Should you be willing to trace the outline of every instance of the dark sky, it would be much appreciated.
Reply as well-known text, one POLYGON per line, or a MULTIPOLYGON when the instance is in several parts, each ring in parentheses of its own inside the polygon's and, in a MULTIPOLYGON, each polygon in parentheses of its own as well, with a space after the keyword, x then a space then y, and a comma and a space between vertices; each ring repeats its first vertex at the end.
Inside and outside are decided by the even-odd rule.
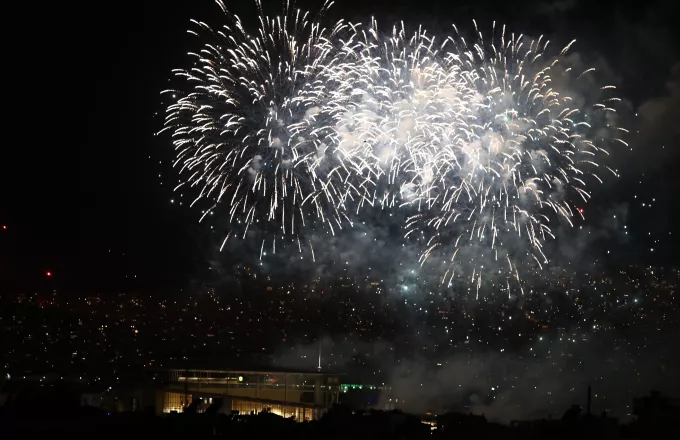
MULTIPOLYGON (((176 1, 124 1, 112 2, 57 3, 15 17, 21 24, 9 44, 15 46, 6 57, 15 60, 6 87, 5 106, 13 116, 6 120, 3 157, 0 161, 0 224, 8 227, 0 235, 0 287, 24 290, 56 288, 66 292, 88 292, 159 289, 183 286, 200 276, 213 242, 198 221, 199 213, 170 204, 172 181, 169 142, 153 137, 161 122, 154 114, 161 111, 159 92, 165 87, 171 68, 184 67, 191 41, 186 32, 191 17, 213 24, 221 23, 221 10, 210 0, 176 1)), ((675 264, 675 249, 680 230, 675 224, 676 195, 680 185, 677 168, 680 67, 678 56, 677 3, 673 0, 634 2, 569 0, 510 2, 474 1, 338 0, 331 10, 331 18, 361 19, 373 13, 384 19, 397 18, 445 29, 452 21, 464 27, 475 17, 482 26, 496 20, 529 35, 545 34, 560 44, 577 37, 576 50, 589 62, 608 67, 622 89, 620 94, 639 115, 635 123, 634 153, 621 158, 622 180, 596 196, 599 204, 625 206, 634 237, 621 252, 642 262, 675 264), (655 254, 649 254, 648 231, 663 237, 655 254), (656 198, 654 211, 639 210, 639 200, 656 198)), ((256 10, 253 1, 226 1, 228 7, 246 18, 256 10)), ((271 13, 278 13, 280 2, 263 2, 271 13)), ((302 8, 320 4, 309 0, 296 3, 302 8)))

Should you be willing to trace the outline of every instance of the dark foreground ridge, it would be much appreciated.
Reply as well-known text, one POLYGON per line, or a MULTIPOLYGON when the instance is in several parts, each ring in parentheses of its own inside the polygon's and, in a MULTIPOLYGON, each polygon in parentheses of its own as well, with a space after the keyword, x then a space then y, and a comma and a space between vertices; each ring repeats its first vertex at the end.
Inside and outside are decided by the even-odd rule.
POLYGON ((488 422, 484 415, 452 413, 419 417, 398 411, 356 410, 344 405, 336 405, 318 420, 300 423, 291 418, 285 418, 265 410, 258 414, 218 413, 218 402, 201 413, 196 413, 196 405, 190 405, 181 413, 157 415, 153 407, 143 408, 136 411, 114 412, 82 405, 77 394, 66 389, 50 388, 11 396, 0 409, 0 438, 95 438, 129 438, 190 439, 217 438, 244 439, 264 438, 301 439, 487 439, 610 439, 627 438, 631 439, 666 438, 677 430, 678 410, 673 401, 655 393, 634 402, 637 419, 626 425, 619 424, 617 420, 604 414, 597 416, 582 412, 579 406, 571 407, 561 419, 524 421, 517 421, 504 425, 488 422))

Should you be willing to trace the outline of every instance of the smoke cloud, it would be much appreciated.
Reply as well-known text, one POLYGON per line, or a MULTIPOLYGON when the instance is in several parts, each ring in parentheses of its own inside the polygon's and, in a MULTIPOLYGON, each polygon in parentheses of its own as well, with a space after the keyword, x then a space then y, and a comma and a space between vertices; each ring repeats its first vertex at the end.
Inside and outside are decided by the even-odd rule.
POLYGON ((301 344, 275 356, 276 365, 292 368, 313 369, 317 367, 320 354, 322 370, 348 372, 345 381, 383 387, 377 408, 397 408, 416 414, 451 411, 483 415, 489 420, 502 423, 518 420, 540 418, 559 418, 573 405, 579 405, 586 411, 587 385, 592 386, 592 411, 597 414, 605 411, 615 417, 626 418, 632 415, 632 398, 648 394, 650 389, 659 389, 670 395, 680 392, 680 381, 674 373, 680 366, 680 355, 672 349, 672 336, 665 336, 650 343, 649 328, 624 341, 616 333, 583 335, 574 339, 565 335, 537 336, 516 351, 492 350, 476 340, 464 345, 465 350, 455 349, 457 353, 435 360, 418 356, 406 357, 398 356, 395 343, 386 341, 362 342, 346 335, 327 336, 311 344, 301 344), (627 347, 632 344, 646 344, 646 348, 633 357, 627 347), (640 362, 646 356, 656 356, 662 363, 640 362))

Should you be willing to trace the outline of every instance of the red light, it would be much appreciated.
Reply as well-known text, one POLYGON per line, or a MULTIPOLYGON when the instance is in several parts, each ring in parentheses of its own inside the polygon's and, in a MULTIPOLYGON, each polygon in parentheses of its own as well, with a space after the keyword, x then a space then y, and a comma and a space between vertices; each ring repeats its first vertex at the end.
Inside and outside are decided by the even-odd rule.
POLYGON ((52 272, 48 271, 46 272, 46 276, 50 277, 52 276, 52 272))
POLYGON ((3 225, 2 228, 3 230, 7 230, 7 226, 5 225, 3 225))
POLYGON ((584 212, 583 208, 579 208, 579 212, 582 214, 584 212))

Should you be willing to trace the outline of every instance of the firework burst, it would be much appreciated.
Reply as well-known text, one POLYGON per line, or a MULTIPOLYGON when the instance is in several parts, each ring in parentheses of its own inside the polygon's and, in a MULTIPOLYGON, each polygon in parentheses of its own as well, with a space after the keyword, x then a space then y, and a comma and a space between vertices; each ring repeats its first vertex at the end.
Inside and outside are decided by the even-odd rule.
POLYGON ((442 281, 450 285, 457 275, 476 288, 477 297, 485 276, 510 295, 512 281, 522 291, 519 265, 542 267, 550 262, 543 250, 545 240, 555 237, 549 223, 563 221, 573 227, 573 217, 583 214, 576 203, 587 203, 591 198, 586 182, 602 181, 602 174, 613 170, 596 162, 613 143, 622 142, 610 114, 616 111, 607 104, 619 100, 611 95, 614 86, 604 86, 590 105, 579 104, 585 97, 570 95, 568 84, 583 80, 596 69, 577 72, 563 65, 571 43, 551 60, 546 55, 547 41, 508 34, 504 27, 486 42, 474 24, 478 40, 470 47, 457 32, 445 42, 449 45, 445 56, 457 60, 461 75, 476 95, 469 103, 473 117, 450 128, 457 136, 444 146, 441 157, 445 166, 440 167, 440 181, 444 183, 435 194, 427 193, 428 208, 407 219, 406 236, 420 231, 425 247, 420 259, 423 263, 436 252, 448 261, 442 281))
POLYGON ((318 230, 319 224, 334 235, 358 213, 378 209, 405 212, 404 237, 421 245, 420 263, 433 262, 442 266, 442 283, 449 285, 460 279, 478 292, 485 281, 511 295, 511 282, 522 292, 522 268, 549 264, 543 243, 555 236, 554 224, 571 224, 580 213, 577 203, 587 203, 591 196, 587 184, 612 171, 597 161, 616 142, 623 143, 615 126, 613 86, 602 87, 596 95, 573 95, 574 85, 587 79, 595 69, 571 70, 567 46, 555 57, 548 57, 544 38, 531 39, 494 27, 488 41, 476 27, 472 45, 454 29, 449 37, 432 36, 421 28, 409 34, 402 23, 383 34, 373 18, 368 25, 339 22, 325 29, 319 20, 330 4, 326 3, 317 17, 287 7, 282 17, 270 18, 261 13, 258 33, 250 36, 238 17, 231 15, 218 1, 231 23, 218 31, 195 21, 203 47, 193 54, 194 68, 174 71, 184 85, 168 92, 176 99, 167 109, 165 129, 171 132, 183 185, 198 187, 195 201, 208 200, 212 208, 228 206, 230 229, 245 235, 252 225, 265 232, 260 254, 269 238, 275 250, 276 238, 301 243, 306 229, 318 230))
POLYGON ((390 35, 383 37, 376 21, 372 20, 368 27, 352 26, 352 37, 344 42, 343 59, 339 66, 341 71, 337 76, 341 79, 339 93, 344 95, 346 99, 335 101, 343 103, 342 118, 336 129, 339 139, 338 152, 357 177, 352 193, 360 194, 359 209, 366 201, 370 207, 398 208, 408 204, 422 204, 445 172, 447 158, 442 157, 454 133, 452 129, 465 124, 470 117, 469 102, 474 99, 474 93, 461 74, 460 66, 450 57, 440 57, 436 39, 421 30, 408 35, 403 24, 393 27, 390 35))
MULTIPOLYGON (((168 106, 164 130, 170 131, 176 151, 175 165, 184 178, 177 189, 187 185, 198 188, 195 202, 206 199, 211 206, 206 215, 219 206, 228 205, 230 228, 227 238, 236 230, 245 237, 249 228, 257 222, 275 249, 276 236, 299 242, 299 232, 308 223, 326 224, 333 233, 346 217, 343 212, 347 174, 342 162, 335 159, 331 140, 335 123, 330 110, 336 108, 328 91, 333 84, 334 49, 331 42, 344 26, 341 21, 328 30, 307 12, 287 8, 284 15, 271 18, 262 13, 261 3, 257 2, 260 12, 258 34, 248 34, 238 16, 230 14, 222 2, 217 1, 231 23, 216 31, 204 23, 191 20, 198 30, 188 31, 201 39, 203 47, 190 55, 195 63, 192 68, 173 71, 183 84, 179 88, 162 92, 176 100, 168 106)), ((327 2, 318 16, 328 8, 327 2)))

